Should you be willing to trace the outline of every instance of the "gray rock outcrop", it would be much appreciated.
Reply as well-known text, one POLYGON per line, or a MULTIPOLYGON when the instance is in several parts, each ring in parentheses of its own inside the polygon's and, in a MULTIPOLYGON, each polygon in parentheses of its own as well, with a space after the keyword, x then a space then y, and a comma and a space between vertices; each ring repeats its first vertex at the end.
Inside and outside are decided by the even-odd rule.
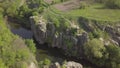
POLYGON ((70 61, 64 64, 66 68, 83 68, 83 66, 79 63, 72 61, 70 61))
POLYGON ((112 42, 115 44, 120 46, 120 31, 119 33, 120 26, 116 28, 116 29, 110 26, 107 26, 105 29, 106 32, 108 32, 112 39, 111 43, 112 42))
POLYGON ((31 28, 34 34, 34 36, 37 42, 38 41, 40 44, 47 43, 50 45, 48 46, 60 48, 64 50, 66 53, 67 54, 70 56, 80 56, 78 57, 82 56, 83 52, 82 47, 85 43, 86 41, 87 43, 88 38, 88 34, 85 32, 84 32, 80 34, 77 33, 77 35, 72 34, 72 29, 75 30, 76 30, 79 28, 71 27, 71 29, 68 29, 58 32, 55 26, 52 22, 45 22, 45 20, 41 17, 36 16, 32 16, 30 19, 31 23, 31 28))

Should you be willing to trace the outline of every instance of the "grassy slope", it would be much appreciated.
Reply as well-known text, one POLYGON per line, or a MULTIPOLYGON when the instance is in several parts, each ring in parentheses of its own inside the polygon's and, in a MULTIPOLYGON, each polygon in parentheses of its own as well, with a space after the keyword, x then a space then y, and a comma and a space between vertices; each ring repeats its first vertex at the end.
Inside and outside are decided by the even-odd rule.
POLYGON ((86 18, 98 20, 103 21, 109 21, 116 22, 120 21, 120 9, 113 9, 115 10, 111 9, 101 9, 101 6, 95 5, 88 7, 84 9, 80 9, 72 10, 68 12, 67 13, 72 16, 75 17, 80 17, 78 16, 86 17, 86 18))

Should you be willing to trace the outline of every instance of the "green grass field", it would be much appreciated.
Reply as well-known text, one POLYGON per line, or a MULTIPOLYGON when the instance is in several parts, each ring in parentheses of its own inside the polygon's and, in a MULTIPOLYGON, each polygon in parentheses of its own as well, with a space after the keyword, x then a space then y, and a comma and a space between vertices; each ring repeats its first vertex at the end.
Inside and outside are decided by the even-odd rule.
POLYGON ((96 5, 97 6, 93 5, 95 6, 91 6, 84 9, 80 9, 72 10, 66 13, 74 17, 81 17, 79 16, 85 17, 91 19, 103 21, 104 21, 118 22, 119 21, 120 23, 120 9, 104 9, 103 7, 103 9, 96 5))

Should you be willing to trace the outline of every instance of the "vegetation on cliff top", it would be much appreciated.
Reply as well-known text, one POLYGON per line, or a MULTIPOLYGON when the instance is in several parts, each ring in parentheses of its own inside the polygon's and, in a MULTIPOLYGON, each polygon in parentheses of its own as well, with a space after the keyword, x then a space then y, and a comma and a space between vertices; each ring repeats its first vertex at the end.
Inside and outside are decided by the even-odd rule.
POLYGON ((112 10, 114 9, 98 9, 87 7, 89 8, 81 9, 73 10, 69 12, 68 13, 73 17, 80 17, 81 16, 89 19, 101 21, 107 21, 110 22, 108 21, 113 22, 119 22, 120 20, 120 10, 118 9, 112 10))

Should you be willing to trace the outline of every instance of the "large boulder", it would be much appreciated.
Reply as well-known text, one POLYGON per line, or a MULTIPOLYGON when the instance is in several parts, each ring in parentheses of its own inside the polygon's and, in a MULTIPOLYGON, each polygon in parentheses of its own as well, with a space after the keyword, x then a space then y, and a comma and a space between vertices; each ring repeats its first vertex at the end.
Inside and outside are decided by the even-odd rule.
POLYGON ((111 42, 119 46, 120 46, 120 31, 119 33, 120 26, 116 26, 116 28, 111 26, 106 26, 105 30, 108 34, 109 32, 109 36, 110 35, 112 39, 111 42))
POLYGON ((50 65, 48 68, 63 68, 61 67, 68 68, 83 68, 83 66, 79 63, 72 61, 67 61, 69 62, 65 62, 65 63, 61 65, 57 62, 50 65))
POLYGON ((65 68, 83 68, 83 66, 79 63, 72 61, 70 61, 64 64, 65 68))

